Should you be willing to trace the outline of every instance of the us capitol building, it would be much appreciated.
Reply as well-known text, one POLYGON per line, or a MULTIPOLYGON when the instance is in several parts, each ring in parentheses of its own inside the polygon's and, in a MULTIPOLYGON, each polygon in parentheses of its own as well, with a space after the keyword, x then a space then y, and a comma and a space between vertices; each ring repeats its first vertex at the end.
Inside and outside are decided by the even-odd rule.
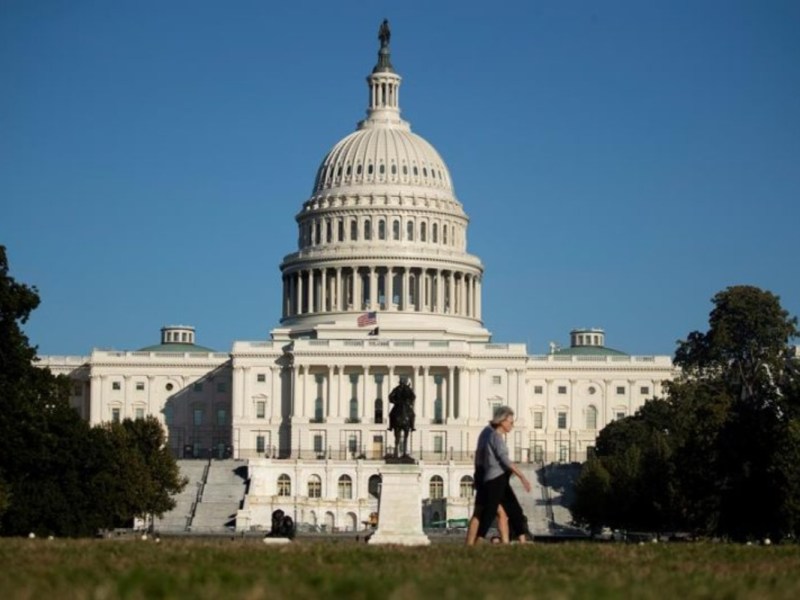
POLYGON ((669 356, 633 356, 607 347, 601 329, 572 330, 568 348, 552 347, 547 355, 529 355, 525 343, 495 343, 483 325, 481 300, 484 269, 480 259, 467 251, 468 216, 456 196, 448 167, 433 146, 414 132, 399 110, 401 78, 391 64, 388 30, 382 32, 377 64, 367 78, 368 100, 366 116, 352 133, 333 145, 317 170, 312 193, 297 212, 297 248, 281 262, 282 316, 268 340, 235 342, 230 352, 217 352, 197 344, 193 326, 164 326, 159 344, 133 351, 93 350, 89 357, 42 357, 40 364, 73 380, 72 404, 91 424, 154 415, 167 429, 170 447, 178 458, 234 458, 246 465, 248 483, 236 527, 258 524, 268 527, 272 510, 281 508, 301 523, 327 523, 330 527, 355 528, 375 510, 377 475, 394 436, 388 430, 388 393, 403 379, 416 392, 416 429, 411 436, 411 452, 422 468, 422 497, 446 505, 447 516, 467 516, 472 496, 472 450, 495 405, 508 404, 516 411, 516 425, 507 442, 515 461, 526 463, 583 461, 591 452, 598 432, 610 421, 632 414, 648 399, 661 394, 663 381, 672 378, 673 366, 669 356))

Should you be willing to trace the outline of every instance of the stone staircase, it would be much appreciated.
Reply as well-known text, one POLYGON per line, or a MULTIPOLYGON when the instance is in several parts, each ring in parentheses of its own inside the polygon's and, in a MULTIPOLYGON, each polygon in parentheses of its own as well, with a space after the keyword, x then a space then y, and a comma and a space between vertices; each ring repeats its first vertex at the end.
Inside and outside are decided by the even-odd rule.
POLYGON ((164 532, 185 532, 192 517, 199 489, 202 484, 205 471, 208 465, 208 461, 198 460, 178 460, 177 463, 182 477, 188 477, 188 482, 184 490, 173 498, 176 502, 176 506, 160 518, 156 518, 154 522, 154 530, 164 532))
POLYGON ((234 460, 213 460, 209 464, 205 479, 199 491, 193 517, 190 522, 189 528, 190 532, 216 532, 234 529, 236 513, 240 508, 246 492, 246 462, 234 460))

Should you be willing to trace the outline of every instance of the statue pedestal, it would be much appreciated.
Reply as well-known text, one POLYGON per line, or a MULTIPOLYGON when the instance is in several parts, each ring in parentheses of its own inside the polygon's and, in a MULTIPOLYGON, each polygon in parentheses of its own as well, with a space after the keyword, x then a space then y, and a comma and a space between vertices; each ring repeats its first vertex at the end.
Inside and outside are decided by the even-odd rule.
POLYGON ((390 544, 410 546, 430 545, 430 540, 422 530, 421 468, 415 464, 386 464, 379 470, 381 477, 378 526, 374 534, 369 539, 369 544, 390 544))

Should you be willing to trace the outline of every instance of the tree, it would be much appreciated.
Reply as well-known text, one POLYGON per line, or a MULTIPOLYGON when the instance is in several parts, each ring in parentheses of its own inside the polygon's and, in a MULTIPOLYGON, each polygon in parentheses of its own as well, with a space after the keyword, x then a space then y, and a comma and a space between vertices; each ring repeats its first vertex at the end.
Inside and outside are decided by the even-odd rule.
POLYGON ((17 535, 30 533, 76 536, 94 535, 98 529, 129 523, 136 515, 161 514, 173 506, 170 495, 178 492, 186 484, 179 477, 176 463, 166 448, 164 432, 155 418, 91 427, 69 405, 69 380, 64 376, 56 377, 48 369, 35 367, 36 348, 30 345, 21 328, 39 303, 37 289, 17 282, 9 275, 5 247, 0 246, 0 458, 0 533, 17 535))
POLYGON ((676 351, 675 364, 681 368, 683 374, 667 388, 680 417, 678 463, 681 489, 695 504, 694 512, 686 505, 688 521, 709 533, 743 539, 751 537, 780 536, 796 530, 798 497, 795 488, 799 486, 796 463, 793 469, 786 464, 787 457, 796 457, 800 449, 795 435, 799 405, 797 363, 790 341, 798 335, 797 320, 781 307, 779 297, 751 286, 733 286, 715 295, 707 332, 692 332, 676 351))
POLYGON ((31 532, 76 535, 84 532, 82 521, 88 514, 80 511, 88 504, 82 486, 82 460, 88 427, 68 405, 69 384, 66 378, 54 377, 49 370, 35 367, 36 348, 31 346, 21 328, 39 303, 37 289, 17 282, 10 276, 5 247, 0 246, 0 454, 3 458, 0 468, 0 478, 4 483, 5 510, 0 521, 0 531, 13 534, 31 532))
POLYGON ((596 455, 608 477, 608 489, 604 492, 599 466, 586 464, 586 484, 578 488, 577 515, 595 526, 597 522, 620 527, 687 529, 696 533, 742 539, 797 535, 800 531, 800 373, 796 352, 789 342, 798 335, 797 320, 782 308, 777 296, 752 286, 733 286, 715 295, 707 332, 692 331, 676 350, 675 363, 681 370, 676 379, 666 384, 667 399, 648 402, 633 416, 607 425, 597 438, 596 455), (588 494, 602 494, 596 499, 603 512, 600 516, 586 509, 592 499, 588 494))

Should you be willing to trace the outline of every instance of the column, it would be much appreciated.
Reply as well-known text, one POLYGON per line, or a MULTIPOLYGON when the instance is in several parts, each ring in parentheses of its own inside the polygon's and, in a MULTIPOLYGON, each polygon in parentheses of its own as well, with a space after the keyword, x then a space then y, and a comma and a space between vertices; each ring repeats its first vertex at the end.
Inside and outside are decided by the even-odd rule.
POLYGON ((336 299, 335 308, 336 311, 341 311, 345 310, 345 306, 343 298, 345 294, 342 294, 342 270, 341 266, 336 268, 335 293, 335 301, 336 299))
POLYGON ((363 284, 360 272, 358 267, 352 267, 353 275, 353 307, 359 311, 363 309, 363 291, 362 293, 363 284))
POLYGON ((363 374, 362 391, 359 405, 359 416, 362 423, 366 422, 368 398, 368 386, 369 366, 362 366, 363 374))
POLYGON ((98 375, 92 375, 90 381, 90 399, 89 422, 91 425, 95 425, 103 421, 102 408, 102 389, 103 377, 98 375))
POLYGON ((482 283, 480 279, 476 279, 476 302, 475 300, 476 312, 475 316, 478 320, 482 320, 482 312, 481 293, 481 289, 482 283))
POLYGON ((343 408, 345 393, 344 388, 345 384, 344 365, 338 365, 338 392, 336 401, 337 411, 337 418, 341 420, 346 414, 343 408))
POLYGON ((303 302, 304 298, 303 281, 303 271, 301 270, 297 272, 297 313, 295 314, 302 315, 303 313, 303 302))
POLYGON ((455 282, 455 273, 452 271, 450 271, 448 280, 449 296, 449 305, 448 309, 450 314, 456 314, 455 282))
POLYGON ((435 272, 436 290, 436 294, 435 311, 441 314, 444 312, 443 293, 444 289, 443 280, 443 273, 441 269, 436 269, 435 272))
POLYGON ((328 312, 328 298, 327 283, 328 275, 327 268, 323 268, 321 271, 321 282, 320 305, 320 312, 328 312))
POLYGON ((245 389, 245 384, 244 367, 238 365, 233 367, 232 382, 232 398, 233 400, 231 410, 232 413, 231 418, 240 419, 245 417, 245 399, 247 396, 245 389))
POLYGON ((280 419, 282 416, 282 395, 281 374, 282 372, 280 368, 270 368, 270 381, 271 391, 268 404, 269 408, 270 423, 274 423, 274 419, 280 419))
POLYGON ((406 311, 408 310, 409 300, 413 305, 413 297, 410 288, 410 267, 403 267, 403 274, 402 295, 400 304, 401 310, 406 311))
POLYGON ((469 380, 467 370, 463 367, 459 367, 458 372, 458 381, 456 401, 457 411, 456 417, 460 421, 464 421, 468 411, 468 401, 469 395, 468 390, 469 380))
POLYGON ((369 267, 369 302, 367 306, 367 310, 375 310, 377 307, 377 275, 375 267, 369 267))
MULTIPOLYGON (((386 309, 390 311, 395 310, 393 299, 393 292, 394 294, 393 285, 393 270, 390 265, 386 270, 384 286, 384 290, 386 299, 386 309)), ((402 303, 402 297, 401 300, 402 303)))

